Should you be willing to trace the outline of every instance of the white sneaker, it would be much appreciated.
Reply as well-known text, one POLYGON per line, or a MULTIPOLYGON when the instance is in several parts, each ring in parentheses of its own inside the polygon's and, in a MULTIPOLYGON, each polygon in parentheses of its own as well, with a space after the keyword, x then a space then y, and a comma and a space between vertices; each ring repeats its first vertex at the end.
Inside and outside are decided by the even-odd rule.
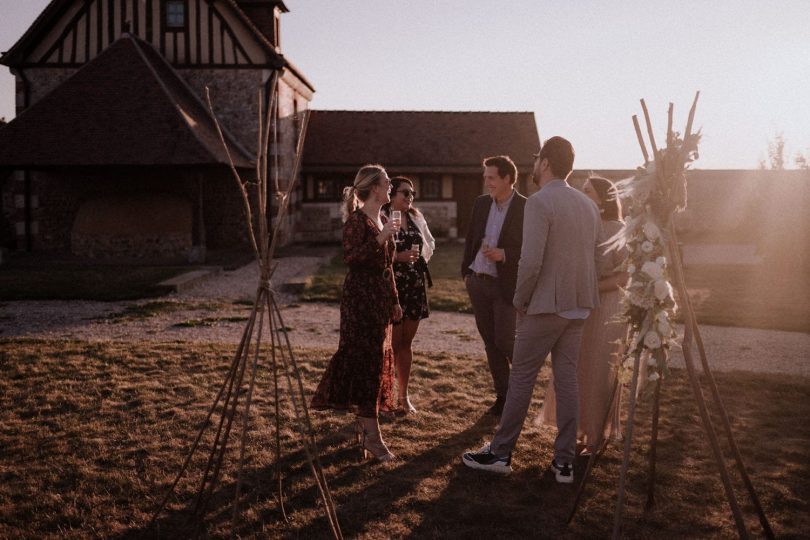
POLYGON ((507 475, 512 472, 511 463, 511 454, 505 458, 501 458, 491 453, 490 444, 488 443, 476 452, 468 452, 463 454, 462 459, 464 464, 470 468, 507 475))
POLYGON ((574 474, 573 465, 569 463, 564 463, 560 466, 554 459, 551 464, 553 470, 555 474, 555 478, 558 483, 563 483, 568 484, 573 483, 574 479, 574 474))

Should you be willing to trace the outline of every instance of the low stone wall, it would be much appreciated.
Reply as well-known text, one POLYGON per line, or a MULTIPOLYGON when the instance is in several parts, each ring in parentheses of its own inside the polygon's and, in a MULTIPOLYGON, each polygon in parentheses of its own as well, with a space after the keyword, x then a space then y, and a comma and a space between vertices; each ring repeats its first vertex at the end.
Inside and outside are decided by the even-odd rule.
MULTIPOLYGON (((305 202, 300 205, 301 209, 295 221, 294 241, 301 242, 332 242, 341 240, 343 223, 340 203, 326 202, 305 202)), ((418 207, 424 215, 432 234, 438 238, 453 238, 457 237, 456 218, 456 201, 451 201, 419 203, 418 207)))
POLYGON ((454 201, 438 201, 436 202, 422 202, 415 205, 424 215, 431 233, 438 238, 456 238, 458 234, 457 221, 457 203, 454 201))
POLYGON ((72 255, 97 259, 124 259, 128 260, 161 259, 187 260, 192 246, 193 209, 188 198, 164 194, 139 193, 135 194, 103 196, 89 199, 82 204, 73 223, 70 240, 72 255))
POLYGON ((300 214, 295 227, 294 240, 301 242, 329 242, 341 240, 343 226, 340 203, 326 202, 306 202, 301 204, 300 214))
POLYGON ((75 233, 71 234, 71 249, 73 255, 94 259, 137 260, 170 260, 187 261, 191 250, 192 237, 190 232, 178 233, 112 235, 75 233))

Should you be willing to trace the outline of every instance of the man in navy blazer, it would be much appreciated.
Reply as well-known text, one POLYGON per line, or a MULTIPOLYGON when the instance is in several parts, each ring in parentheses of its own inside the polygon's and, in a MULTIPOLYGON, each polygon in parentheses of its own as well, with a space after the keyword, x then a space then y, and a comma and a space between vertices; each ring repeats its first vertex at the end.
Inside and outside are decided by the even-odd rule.
POLYGON ((518 173, 514 162, 507 156, 493 156, 483 160, 483 171, 484 184, 490 194, 478 197, 475 202, 465 243, 465 251, 461 267, 461 273, 471 300, 478 330, 483 340, 496 395, 495 403, 488 409, 488 414, 501 415, 509 384, 510 366, 515 337, 516 313, 513 303, 522 243, 523 215, 526 198, 514 189, 518 173))

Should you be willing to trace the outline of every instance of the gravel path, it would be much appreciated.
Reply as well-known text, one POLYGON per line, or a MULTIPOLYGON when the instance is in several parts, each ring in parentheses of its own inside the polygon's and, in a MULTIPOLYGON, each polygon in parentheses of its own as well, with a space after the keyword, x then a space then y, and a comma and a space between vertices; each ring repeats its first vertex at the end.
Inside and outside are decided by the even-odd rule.
MULTIPOLYGON (((206 281, 190 291, 157 299, 132 302, 46 301, 8 302, 0 306, 0 338, 72 339, 94 341, 179 341, 193 343, 238 343, 250 306, 245 304, 255 297, 257 269, 251 264, 206 281)), ((720 371, 743 370, 756 372, 781 373, 810 377, 810 333, 707 326, 701 326, 711 368, 720 371)), ((335 304, 298 303, 293 295, 278 292, 277 297, 293 346, 298 347, 335 350, 338 342, 339 310, 335 304)), ((415 350, 483 358, 483 348, 471 315, 434 311, 422 324, 414 342, 415 350)), ((329 257, 287 257, 281 259, 272 281, 275 290, 290 277, 312 274, 329 257)), ((678 350, 673 360, 673 367, 682 366, 682 359, 678 350)))

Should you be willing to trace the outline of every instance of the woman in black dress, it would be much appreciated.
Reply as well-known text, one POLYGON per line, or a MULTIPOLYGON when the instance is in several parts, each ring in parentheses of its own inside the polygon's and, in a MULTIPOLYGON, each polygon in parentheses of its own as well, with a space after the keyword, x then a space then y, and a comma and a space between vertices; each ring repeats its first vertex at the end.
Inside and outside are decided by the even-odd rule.
POLYGON ((409 398, 408 387, 413 355, 412 350, 412 343, 421 320, 429 316, 429 308, 426 289, 431 284, 427 264, 435 248, 435 241, 421 212, 412 205, 415 195, 413 181, 406 177, 399 176, 391 179, 391 203, 383 206, 383 211, 390 217, 395 210, 401 213, 401 227, 395 238, 397 245, 397 251, 394 263, 394 272, 399 299, 403 312, 402 321, 393 325, 393 347, 395 359, 399 392, 399 401, 398 414, 404 415, 416 412, 409 398))
POLYGON ((381 206, 389 201, 390 181, 385 170, 380 165, 366 165, 359 170, 352 186, 344 189, 344 218, 343 239, 344 261, 349 268, 344 282, 340 310, 340 338, 338 350, 332 358, 319 384, 312 401, 313 409, 328 409, 349 410, 356 413, 358 440, 365 454, 369 452, 380 461, 388 461, 394 458, 381 438, 378 419, 379 412, 393 409, 393 353, 391 343, 391 322, 401 319, 402 311, 398 301, 392 266, 395 250, 392 238, 401 224, 384 218, 380 212, 381 206))

